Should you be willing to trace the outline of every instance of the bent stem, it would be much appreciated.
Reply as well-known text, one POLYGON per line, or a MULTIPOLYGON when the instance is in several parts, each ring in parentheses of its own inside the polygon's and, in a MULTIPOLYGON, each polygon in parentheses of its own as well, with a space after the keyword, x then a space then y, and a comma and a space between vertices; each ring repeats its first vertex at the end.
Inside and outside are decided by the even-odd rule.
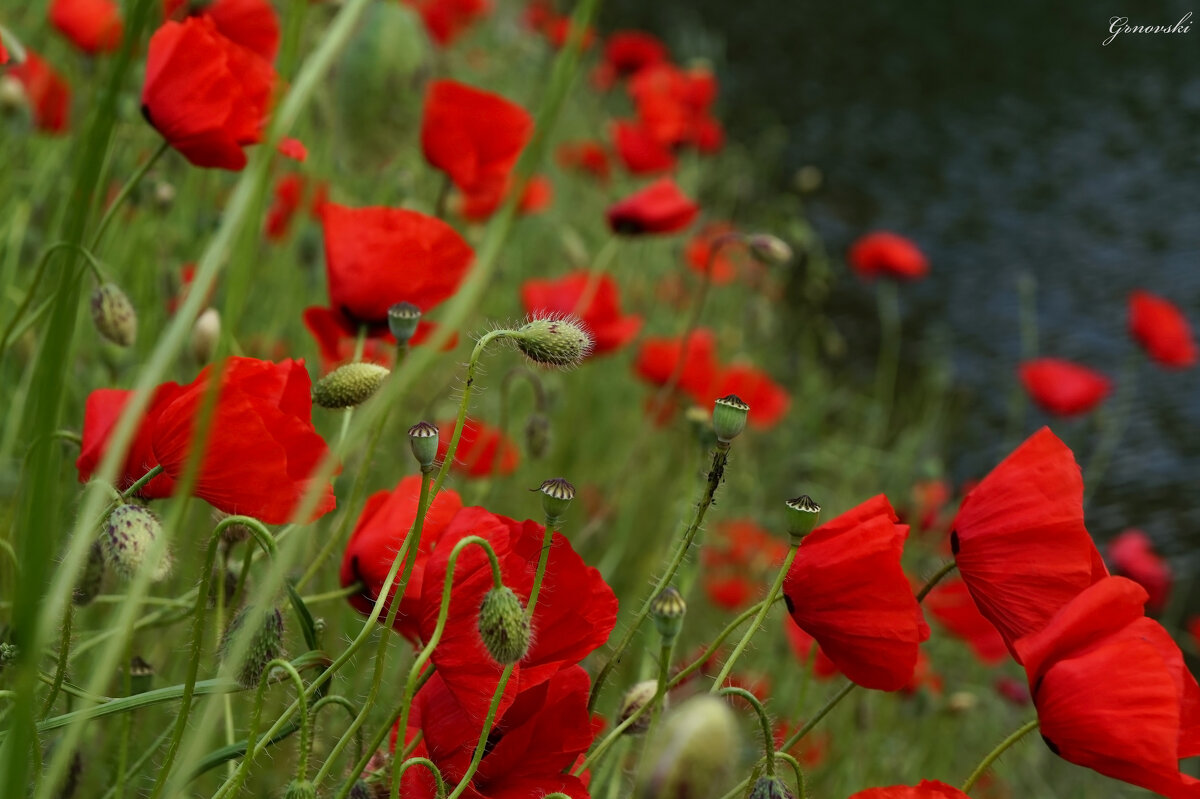
POLYGON ((876 375, 876 400, 872 440, 879 440, 885 435, 890 421, 898 367, 901 327, 898 292, 894 281, 885 279, 879 282, 877 289, 877 301, 881 336, 876 375))
POLYGON ((752 693, 744 688, 736 687, 726 687, 717 692, 723 695, 737 695, 749 703, 755 711, 761 726, 764 742, 763 744, 766 776, 772 779, 775 775, 775 756, 774 741, 769 718, 760 700, 752 693))
POLYGON ((431 772, 435 779, 436 785, 436 795, 437 799, 445 799, 446 795, 444 780, 437 766, 429 758, 421 757, 405 759, 397 772, 396 780, 398 781, 402 778, 404 773, 412 766, 422 766, 426 768, 431 772))
POLYGON ((1023 725, 1007 737, 990 752, 983 759, 963 784, 962 793, 968 793, 983 775, 1002 754, 1039 726, 1039 720, 1035 718, 1023 725))
MULTIPOLYGON (((770 608, 778 597, 787 574, 798 552, 798 543, 790 547, 787 555, 772 585, 755 618, 738 643, 716 678, 710 691, 715 693, 721 691, 721 687, 729 676, 736 662, 748 645, 751 639, 759 630, 770 608)), ((768 760, 768 774, 773 773, 773 765, 768 760)))

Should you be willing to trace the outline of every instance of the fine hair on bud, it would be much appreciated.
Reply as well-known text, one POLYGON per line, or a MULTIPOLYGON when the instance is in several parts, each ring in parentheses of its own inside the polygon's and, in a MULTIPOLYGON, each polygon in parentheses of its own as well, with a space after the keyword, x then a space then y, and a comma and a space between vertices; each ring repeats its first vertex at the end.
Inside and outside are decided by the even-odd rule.
POLYGON ((551 368, 571 368, 579 364, 590 355, 594 347, 593 337, 583 322, 573 315, 556 314, 531 317, 509 336, 524 355, 535 364, 551 368))
POLYGON ((272 607, 255 612, 250 608, 244 608, 235 615, 226 630, 221 642, 220 653, 222 661, 229 656, 231 646, 241 629, 248 624, 254 623, 253 636, 244 659, 236 668, 235 678, 243 688, 250 689, 257 686, 269 662, 283 656, 284 619, 278 609, 272 607), (254 618, 249 617, 253 611, 254 618))
MULTIPOLYGON (((153 512, 139 504, 123 504, 114 509, 106 520, 100 541, 106 563, 118 574, 127 579, 132 579, 144 565, 162 532, 161 522, 153 512)), ((171 555, 164 549, 157 563, 145 565, 150 569, 152 580, 157 581, 164 579, 171 571, 171 555)))
POLYGON ((107 340, 122 347, 129 347, 135 342, 138 328, 136 311, 128 297, 117 284, 105 283, 96 288, 90 299, 91 314, 97 331, 107 340))
POLYGON ((378 364, 367 362, 355 362, 342 365, 315 383, 312 389, 313 402, 324 408, 333 409, 354 407, 369 399, 380 387, 389 373, 388 369, 378 364))
POLYGON ((750 793, 750 799, 794 799, 794 795, 786 784, 780 778, 763 776, 756 781, 750 793))
POLYGON ((519 662, 526 654, 530 645, 532 634, 530 624, 521 601, 513 591, 505 585, 488 591, 481 604, 478 621, 480 635, 487 650, 498 663, 507 665, 519 662))
POLYGON ((295 779, 287 786, 285 794, 285 799, 316 799, 316 789, 313 783, 306 779, 295 779))

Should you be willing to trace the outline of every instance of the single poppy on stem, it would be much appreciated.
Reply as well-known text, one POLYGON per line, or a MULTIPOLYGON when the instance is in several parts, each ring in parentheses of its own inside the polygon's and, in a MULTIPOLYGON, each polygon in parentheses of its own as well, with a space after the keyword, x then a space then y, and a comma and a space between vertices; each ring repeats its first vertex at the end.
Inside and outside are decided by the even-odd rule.
POLYGON ((1197 364, 1197 347, 1190 325, 1180 309, 1170 301, 1146 291, 1133 291, 1129 299, 1128 326, 1130 334, 1157 363, 1169 369, 1185 369, 1197 364))
POLYGON ((123 29, 119 6, 112 0, 52 0, 49 10, 49 17, 52 25, 82 51, 90 55, 114 51, 119 47, 123 29))

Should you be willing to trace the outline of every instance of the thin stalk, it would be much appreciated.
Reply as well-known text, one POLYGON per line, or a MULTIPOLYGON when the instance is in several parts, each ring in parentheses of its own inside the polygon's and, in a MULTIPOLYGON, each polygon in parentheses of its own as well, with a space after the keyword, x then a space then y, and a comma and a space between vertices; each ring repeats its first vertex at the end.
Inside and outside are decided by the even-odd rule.
POLYGON ((764 603, 759 602, 746 609, 727 625, 705 650, 704 652, 674 676, 668 685, 668 690, 675 687, 683 682, 702 667, 708 660, 722 645, 737 627, 760 611, 764 603))
POLYGON ((939 582, 954 570, 957 566, 956 562, 950 561, 938 569, 927 581, 915 596, 918 603, 922 602, 939 582))
MULTIPOLYGON (((798 552, 798 544, 792 544, 772 586, 753 621, 740 640, 712 684, 711 693, 721 691, 726 680, 729 676, 735 663, 747 647, 752 637, 758 632, 771 606, 779 595, 785 578, 798 552)), ((774 763, 768 762, 768 774, 772 773, 774 763)))
MULTIPOLYGON (((331 705, 337 705, 343 707, 349 714, 352 721, 361 712, 348 698, 338 695, 329 695, 323 697, 312 705, 310 712, 315 726, 317 714, 322 708, 331 705)), ((361 759, 365 750, 363 737, 360 729, 355 735, 356 745, 356 759, 361 759)))
MULTIPOLYGON (((412 766, 422 766, 426 768, 431 772, 435 779, 436 785, 436 795, 437 799, 445 799, 446 795, 445 782, 437 766, 429 758, 421 757, 405 759, 399 769, 397 776, 397 780, 401 779, 404 773, 412 766)), ((547 796, 542 799, 548 799, 547 796)))
POLYGON ((65 675, 71 643, 72 627, 74 612, 74 604, 70 602, 64 615, 58 656, 55 673, 54 681, 42 707, 41 719, 45 720, 49 716, 63 682, 65 675))
MULTIPOLYGON (((47 247, 40 258, 30 285, 21 303, 6 326, 4 332, 0 337, 0 353, 5 350, 10 340, 14 340, 24 329, 17 331, 17 325, 29 307, 45 274, 52 255, 62 250, 72 250, 84 256, 92 270, 102 280, 98 264, 91 252, 81 246, 71 242, 57 242, 47 247)), ((49 307, 45 304, 42 308, 49 307)))
POLYGON ((1027 734, 1038 728, 1040 722, 1035 718, 1023 725, 1007 737, 990 752, 984 758, 966 780, 961 789, 963 793, 968 793, 983 775, 1002 754, 1018 742, 1027 734))
POLYGON ((170 147, 170 143, 165 139, 146 162, 138 167, 122 187, 103 215, 92 237, 89 249, 95 251, 106 229, 114 217, 116 212, 149 170, 170 147))
POLYGON ((772 779, 775 775, 775 757, 774 740, 770 720, 762 703, 754 694, 744 688, 736 687, 726 687, 717 692, 723 695, 737 695, 749 703, 753 708, 760 723, 763 736, 763 744, 766 776, 772 779))
MULTIPOLYGON (((235 794, 247 774, 254 756, 258 730, 260 724, 265 692, 272 669, 276 667, 285 669, 296 686, 298 696, 302 700, 306 695, 305 686, 296 669, 287 660, 275 659, 268 662, 262 673, 256 693, 248 730, 246 756, 234 777, 222 786, 232 785, 232 789, 235 794)), ((304 774, 307 770, 308 743, 310 730, 308 701, 298 701, 297 704, 301 719, 300 728, 301 736, 298 774, 304 774)), ((290 709, 284 716, 291 716, 290 709)))
POLYGON ((1111 413, 1104 414, 1105 423, 1100 435, 1095 451, 1084 469, 1085 484, 1085 504, 1092 499, 1101 485, 1106 472, 1118 448, 1132 413, 1136 386, 1137 369, 1141 358, 1138 352, 1131 350, 1124 360, 1118 379, 1118 386, 1111 413))
MULTIPOLYGON (((171 729, 168 727, 162 731, 156 739, 121 776, 127 778, 137 775, 150 761, 157 753, 159 749, 171 734, 171 729)), ((122 794, 123 785, 119 782, 103 794, 102 799, 118 799, 122 794)))
POLYGON ((898 290, 893 280, 884 279, 879 282, 877 288, 877 300, 880 323, 880 349, 877 362, 875 394, 876 393, 873 440, 878 440, 885 435, 889 425, 894 398, 900 348, 901 326, 898 290))

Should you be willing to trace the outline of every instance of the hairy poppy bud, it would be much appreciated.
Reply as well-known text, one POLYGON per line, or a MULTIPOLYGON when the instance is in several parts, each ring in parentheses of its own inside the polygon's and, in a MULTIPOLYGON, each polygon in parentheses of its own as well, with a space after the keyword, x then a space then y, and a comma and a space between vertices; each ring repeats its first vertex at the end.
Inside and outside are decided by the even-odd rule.
POLYGON ((704 695, 689 700, 665 716, 663 723, 650 743, 635 784, 633 799, 702 799, 721 796, 737 761, 736 755, 741 749, 737 719, 727 702, 712 696, 704 695))
POLYGON ((93 293, 90 301, 92 317, 98 332, 109 341, 123 347, 131 346, 136 339, 137 329, 137 317, 135 309, 126 294, 115 284, 107 283, 99 286, 93 293))
POLYGON ((531 637, 531 629, 520 600, 510 588, 503 586, 489 590, 481 604, 478 621, 481 637, 488 651, 498 663, 506 665, 518 662, 527 653, 531 637))
POLYGON ((798 544, 801 539, 815 529, 820 520, 820 506, 807 495, 801 495, 786 502, 788 509, 788 532, 793 544, 798 544))
POLYGON ((562 478, 554 478, 543 482, 539 488, 542 496, 543 511, 548 521, 557 522, 565 513, 576 493, 575 487, 569 482, 562 478))
POLYGON ((760 262, 767 265, 784 265, 794 257, 791 247, 781 239, 773 235, 760 233, 749 236, 747 242, 751 254, 760 262))
POLYGON ((19 655, 19 650, 17 645, 9 643, 0 643, 0 672, 16 661, 19 655))
POLYGON ((592 352, 594 340, 580 320, 570 316, 532 319, 511 334, 521 352, 530 360, 537 364, 549 367, 568 368, 578 364, 592 352))
MULTIPOLYGON (((635 713, 652 700, 657 691, 657 680, 648 680, 637 683, 626 692, 623 698, 617 720, 618 725, 623 723, 635 713)), ((646 732, 649 727, 651 717, 650 713, 644 713, 629 727, 625 729, 625 734, 640 734, 646 732)), ((663 695, 663 703, 665 704, 667 696, 663 695)))
MULTIPOLYGON (((107 562, 117 572, 127 579, 132 579, 138 572, 162 531, 161 523, 156 515, 147 508, 136 504, 124 504, 113 510, 108 517, 100 542, 107 562)), ((158 563, 151 565, 152 580, 158 581, 167 576, 171 567, 171 559, 165 550, 158 563)))
POLYGON ((407 344, 416 331, 422 316, 422 310, 417 306, 408 302, 399 302, 389 307, 387 316, 389 330, 398 343, 402 345, 407 344))
POLYGON ((80 607, 89 605, 101 590, 104 574, 104 551, 99 541, 94 541, 89 550, 88 557, 81 575, 73 591, 72 598, 73 604, 80 607))
POLYGON ((525 435, 526 447, 532 459, 540 459, 548 452, 551 442, 551 424, 545 414, 535 412, 530 416, 525 429, 525 435))
POLYGON ((439 440, 439 430, 437 426, 426 421, 422 421, 409 428, 408 433, 413 454, 423 471, 432 467, 437 455, 439 440))
POLYGON ((682 625, 682 621, 687 609, 686 602, 680 593, 673 586, 668 586, 654 598, 650 606, 650 612, 657 628, 665 643, 673 641, 678 634, 682 625))
POLYGON ((794 799, 794 795, 783 781, 777 778, 764 776, 759 778, 755 783, 750 794, 750 799, 794 799))
MULTIPOLYGON (((284 621, 280 612, 274 608, 270 608, 257 617, 257 626, 247 652, 236 673, 235 678, 242 687, 249 689, 257 686, 269 662, 282 656, 283 650, 284 621)), ((243 608, 231 621, 223 637, 221 647, 221 658, 227 657, 232 642, 240 629, 247 623, 248 608, 243 608)))
POLYGON ((285 799, 316 799, 316 790, 314 785, 311 781, 304 779, 298 779, 292 781, 287 787, 285 794, 285 799))
POLYGON ((357 406, 368 399, 378 390, 389 373, 388 369, 377 364, 366 362, 355 362, 342 365, 313 385, 312 391, 313 401, 321 407, 332 409, 357 406))
POLYGON ((749 412, 750 406, 733 393, 716 400, 714 404, 712 419, 713 429, 719 441, 726 443, 730 442, 744 430, 749 412))
POLYGON ((220 335, 221 328, 220 315, 216 309, 207 308, 198 317, 192 327, 190 342, 191 353, 198 363, 205 364, 211 361, 216 350, 220 335))

